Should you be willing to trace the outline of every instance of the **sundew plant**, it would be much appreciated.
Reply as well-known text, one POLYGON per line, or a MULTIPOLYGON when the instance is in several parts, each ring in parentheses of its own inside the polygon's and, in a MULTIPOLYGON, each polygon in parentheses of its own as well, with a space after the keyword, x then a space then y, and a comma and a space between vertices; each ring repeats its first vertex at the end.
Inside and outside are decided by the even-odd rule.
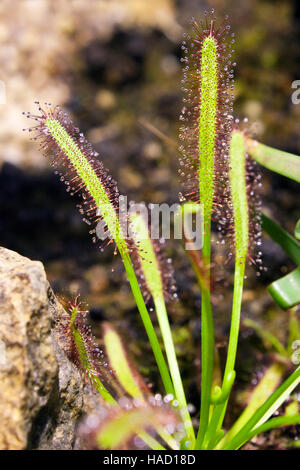
MULTIPOLYGON (((300 183, 300 158, 268 147, 253 140, 245 127, 233 116, 234 80, 234 37, 227 19, 217 21, 213 11, 199 22, 192 20, 192 29, 183 41, 183 107, 180 119, 179 159, 180 163, 181 213, 197 213, 201 204, 203 245, 200 250, 196 247, 186 253, 195 271, 201 292, 201 309, 197 314, 201 320, 201 389, 199 393, 200 415, 192 419, 179 367, 167 309, 168 304, 176 295, 172 266, 160 241, 153 239, 147 219, 139 212, 130 212, 125 221, 119 206, 119 192, 117 186, 84 136, 60 107, 37 103, 39 111, 36 115, 26 112, 27 117, 37 122, 29 129, 65 185, 71 195, 79 193, 83 199, 79 208, 96 242, 99 227, 107 236, 108 243, 113 242, 122 260, 139 313, 153 351, 163 389, 152 392, 129 360, 124 345, 112 325, 106 323, 103 328, 104 352, 99 349, 86 322, 86 312, 78 299, 66 303, 66 313, 55 326, 55 330, 62 340, 65 352, 100 395, 102 406, 80 424, 79 433, 89 448, 114 449, 148 448, 158 450, 236 450, 257 435, 278 427, 300 424, 298 406, 289 407, 285 412, 278 412, 300 383, 300 367, 294 369, 286 379, 274 364, 256 388, 245 410, 231 428, 225 428, 224 422, 236 376, 235 366, 238 346, 243 289, 246 265, 260 273, 262 266, 261 238, 263 230, 286 251, 298 266, 300 262, 300 244, 263 213, 259 196, 261 180, 255 161, 300 183), (217 228, 219 239, 234 267, 234 275, 230 329, 224 370, 219 370, 221 378, 217 383, 214 377, 219 366, 216 356, 212 291, 215 272, 214 247, 212 236, 212 226, 217 228), (156 315, 150 315, 150 304, 156 315)), ((285 360, 293 350, 299 327, 293 308, 299 301, 300 277, 299 268, 269 286, 269 292, 283 309, 289 309, 291 317, 288 349, 253 322, 252 326, 262 337, 266 337, 285 360)), ((299 239, 299 229, 295 233, 299 239)))

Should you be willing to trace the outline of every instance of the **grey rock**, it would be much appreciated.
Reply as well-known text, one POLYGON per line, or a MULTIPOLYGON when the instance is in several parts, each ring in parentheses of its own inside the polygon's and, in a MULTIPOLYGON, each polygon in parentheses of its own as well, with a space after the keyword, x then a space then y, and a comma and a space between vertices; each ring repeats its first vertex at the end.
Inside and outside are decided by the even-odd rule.
POLYGON ((0 449, 73 449, 75 442, 75 432, 77 423, 83 412, 84 400, 84 387, 79 371, 68 359, 63 350, 60 339, 51 328, 53 323, 64 311, 54 295, 48 283, 42 263, 30 260, 5 248, 0 248, 0 449))

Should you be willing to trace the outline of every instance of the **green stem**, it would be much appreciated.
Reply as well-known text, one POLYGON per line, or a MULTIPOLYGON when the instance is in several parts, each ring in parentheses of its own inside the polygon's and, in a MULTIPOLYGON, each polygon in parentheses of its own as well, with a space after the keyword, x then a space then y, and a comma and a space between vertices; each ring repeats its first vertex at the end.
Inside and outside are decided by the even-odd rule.
POLYGON ((120 252, 124 263, 124 265, 127 275, 132 291, 134 297, 140 314, 146 331, 155 357, 163 383, 165 390, 167 394, 174 394, 174 388, 170 376, 166 362, 159 344, 159 342, 150 317, 148 312, 142 295, 139 286, 134 270, 132 266, 130 258, 127 252, 120 252))
MULTIPOLYGON (((232 383, 231 378, 235 373, 234 369, 235 365, 239 332, 241 307, 242 301, 243 283, 245 267, 245 259, 237 258, 235 265, 235 267, 233 301, 230 333, 227 357, 223 381, 223 388, 225 383, 232 383)), ((215 440, 215 436, 219 431, 222 426, 227 407, 229 395, 231 390, 227 390, 227 399, 214 407, 211 420, 206 434, 206 438, 203 446, 208 449, 212 447, 215 440)))
POLYGON ((249 214, 246 181, 246 168, 244 139, 242 134, 237 131, 233 131, 231 136, 229 156, 230 160, 229 179, 233 213, 234 230, 235 260, 235 266, 233 300, 230 333, 228 349, 223 381, 222 389, 217 390, 217 399, 213 396, 213 402, 217 404, 214 409, 209 427, 207 431, 204 444, 204 448, 208 448, 214 444, 221 428, 226 410, 230 393, 235 377, 234 367, 236 358, 239 330, 245 266, 249 242, 249 214))
POLYGON ((240 318, 242 299, 244 277, 245 267, 245 258, 237 258, 235 265, 234 285, 233 302, 230 335, 225 373, 224 374, 226 378, 230 372, 234 371, 237 349, 238 340, 240 323, 240 318))
POLYGON ((208 217, 204 224, 204 230, 202 254, 205 272, 204 273, 204 281, 201 296, 202 294, 201 305, 201 395, 200 422, 195 449, 201 448, 207 427, 209 419, 210 402, 213 376, 214 352, 214 328, 211 302, 210 287, 210 263, 211 249, 210 245, 211 231, 211 225, 210 220, 208 217))
POLYGON ((285 370, 285 366, 280 363, 273 363, 267 370, 264 376, 255 388, 252 394, 249 402, 247 406, 224 437, 217 447, 217 449, 225 446, 243 427, 257 410, 261 406, 264 404, 267 399, 280 383, 285 370))
POLYGON ((193 446, 195 438, 192 424, 188 409, 179 369, 173 340, 167 312, 164 297, 164 290, 163 281, 161 276, 161 272, 152 241, 149 235, 149 230, 143 217, 136 213, 130 215, 130 229, 133 233, 133 236, 143 272, 144 278, 153 299, 156 311, 158 321, 163 340, 168 363, 173 383, 175 393, 172 393, 177 400, 180 410, 187 436, 189 442, 185 444, 189 448, 193 446))
POLYGON ((232 450, 240 448, 248 439, 251 432, 255 429, 257 429, 265 423, 275 412, 282 404, 297 386, 300 382, 300 367, 298 367, 288 378, 265 402, 253 415, 243 427, 223 448, 225 450, 232 450))
MULTIPOLYGON (((118 407, 119 406, 116 400, 112 396, 105 388, 97 377, 94 376, 92 379, 94 385, 96 389, 101 395, 108 404, 118 407)), ((153 450, 166 450, 154 437, 150 435, 145 431, 141 431, 136 434, 153 450)), ((170 447, 174 446, 174 440, 169 435, 168 437, 167 433, 163 431, 165 430, 157 429, 157 431, 170 447)))
POLYGON ((202 254, 205 273, 205 279, 202 291, 201 310, 201 389, 200 424, 197 437, 196 448, 200 448, 202 444, 209 419, 210 401, 213 374, 214 354, 214 330, 210 290, 211 239, 211 217, 213 208, 216 146, 218 135, 217 128, 219 80, 218 46, 215 38, 210 34, 203 42, 200 64, 200 78, 199 89, 200 105, 199 110, 198 133, 199 168, 198 172, 200 201, 203 206, 203 216, 204 228, 202 254))
POLYGON ((298 413, 297 415, 289 416, 282 416, 271 419, 262 425, 252 430, 248 435, 246 439, 248 441, 252 439, 255 436, 259 434, 264 433, 271 430, 275 428, 284 427, 282 426, 299 425, 300 423, 300 416, 298 413))
POLYGON ((174 386, 175 394, 186 431, 189 442, 185 447, 188 448, 192 448, 194 444, 195 438, 192 422, 188 409, 180 372, 178 364, 173 340, 170 326, 167 313, 164 299, 157 295, 153 297, 159 324, 163 339, 168 362, 172 379, 174 386))
POLYGON ((144 431, 140 431, 138 434, 139 437, 147 444, 150 449, 155 450, 166 450, 154 437, 144 431))

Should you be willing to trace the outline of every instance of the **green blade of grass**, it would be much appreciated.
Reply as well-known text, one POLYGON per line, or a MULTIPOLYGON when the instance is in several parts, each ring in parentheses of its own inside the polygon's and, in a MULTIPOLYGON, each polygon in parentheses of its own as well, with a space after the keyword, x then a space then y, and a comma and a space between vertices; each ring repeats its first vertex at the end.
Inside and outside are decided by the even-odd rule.
POLYGON ((300 181, 300 157, 296 155, 276 149, 269 147, 251 139, 245 137, 245 141, 247 150, 251 156, 253 158, 259 163, 268 169, 274 172, 278 173, 295 181, 299 183, 300 181))
POLYGON ((268 288, 269 292, 273 298, 280 307, 285 310, 299 304, 300 302, 300 266, 285 276, 272 283, 268 288))
POLYGON ((262 229, 271 237, 274 242, 276 242, 295 263, 295 264, 300 265, 300 243, 296 240, 287 232, 279 226, 279 225, 264 214, 262 214, 262 229))
POLYGON ((276 223, 265 215, 262 213, 262 228, 272 239, 274 241, 281 246, 281 247, 298 266, 294 271, 272 283, 267 289, 277 304, 283 309, 287 309, 300 303, 300 243, 296 240, 276 223))
POLYGON ((299 240, 300 238, 300 219, 299 219, 296 224, 294 233, 295 237, 295 238, 299 240))

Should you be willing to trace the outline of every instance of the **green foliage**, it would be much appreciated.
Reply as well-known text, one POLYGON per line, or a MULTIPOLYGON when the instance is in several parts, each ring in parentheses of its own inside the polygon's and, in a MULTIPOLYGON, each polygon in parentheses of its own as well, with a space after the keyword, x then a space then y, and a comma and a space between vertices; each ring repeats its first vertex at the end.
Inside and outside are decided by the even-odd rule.
POLYGON ((144 401, 144 396, 143 392, 133 371, 126 356, 126 352, 118 335, 110 325, 106 325, 103 336, 106 352, 111 365, 120 383, 123 387, 126 392, 132 397, 144 401))
POLYGON ((199 163, 199 172, 198 176, 200 201, 203 206, 204 236, 202 253, 204 264, 206 267, 205 276, 206 278, 202 292, 201 320, 202 324, 202 339, 201 343, 202 353, 201 405, 200 414, 200 425, 197 440, 197 447, 202 442, 209 417, 209 406, 212 383, 214 344, 213 322, 209 288, 210 278, 209 266, 210 264, 210 243, 211 221, 214 196, 214 188, 217 129, 219 83, 220 69, 217 56, 218 52, 218 47, 216 39, 210 33, 203 41, 201 47, 201 62, 199 68, 199 92, 200 108, 198 111, 198 141, 199 163))
POLYGON ((192 424, 188 409, 180 373, 177 361, 175 349, 167 313, 164 299, 162 275, 154 248, 149 233, 148 228, 143 217, 139 214, 135 214, 130 216, 130 226, 133 233, 133 238, 137 251, 138 256, 147 286, 152 296, 156 311, 159 324, 163 339, 176 397, 178 401, 183 420, 186 430, 189 444, 188 447, 193 446, 195 438, 192 424))
POLYGON ((295 238, 300 239, 300 218, 297 222, 297 225, 296 223, 294 234, 295 234, 295 238))
POLYGON ((118 219, 114 205, 111 201, 107 190, 89 161, 82 151, 63 126, 58 120, 48 117, 45 122, 45 126, 57 144, 62 153, 64 153, 71 164, 82 181, 87 191, 95 202, 99 211, 119 249, 121 254, 125 254, 127 250, 127 244, 118 219))
MULTIPOLYGON (((300 382, 300 366, 289 376, 289 378, 278 387, 265 402, 251 417, 238 433, 231 439, 229 443, 224 446, 224 450, 232 450, 239 449, 241 446, 255 435, 265 431, 266 427, 260 428, 278 409, 284 402, 300 382)), ((299 423, 300 418, 300 414, 293 418, 299 423)), ((283 423, 289 424, 288 420, 283 423)), ((271 428, 273 423, 269 424, 271 428)))
POLYGON ((262 214, 262 227, 265 232, 271 237, 273 241, 277 243, 286 253, 294 262, 295 264, 300 265, 300 243, 298 242, 289 234, 281 227, 274 221, 272 220, 264 214, 262 214))
POLYGON ((285 276, 274 282, 268 287, 268 291, 281 308, 285 310, 299 304, 300 302, 300 266, 293 271, 285 276))
POLYGON ((274 282, 267 288, 275 301, 281 308, 286 309, 290 308, 300 303, 300 243, 298 242, 277 224, 273 221, 263 214, 262 218, 263 222, 263 228, 274 241, 281 246, 281 247, 298 266, 294 271, 274 282))
POLYGON ((86 312, 81 311, 80 306, 76 299, 75 303, 69 303, 68 308, 70 316, 69 317, 69 324, 67 324, 65 329, 64 334, 70 346, 67 349, 70 359, 73 360, 84 376, 87 376, 89 380, 105 401, 110 405, 114 404, 115 400, 103 384, 101 378, 110 374, 100 362, 101 351, 97 347, 88 327, 87 326, 84 319, 86 312))
POLYGON ((248 404, 239 417, 228 431, 223 439, 218 445, 218 448, 227 444, 245 425, 248 421, 258 409, 259 407, 263 405, 266 400, 281 382, 284 372, 285 368, 283 364, 278 363, 274 363, 267 369, 264 375, 257 385, 252 393, 248 404))
MULTIPOLYGON (((113 449, 131 445, 133 437, 139 435, 152 449, 163 449, 162 440, 172 449, 219 449, 233 450, 239 448, 255 435, 275 427, 299 423, 299 415, 294 412, 283 417, 270 419, 300 382, 300 368, 296 369, 274 392, 275 386, 281 378, 280 374, 265 377, 269 395, 261 396, 262 382, 258 387, 248 407, 226 435, 223 423, 236 373, 235 368, 240 321, 245 265, 249 250, 251 215, 249 207, 246 152, 267 168, 300 182, 300 158, 256 143, 237 130, 231 132, 229 95, 227 90, 231 77, 228 67, 220 64, 227 61, 221 31, 214 28, 214 19, 206 21, 206 29, 201 29, 195 22, 196 36, 192 38, 191 71, 185 78, 189 88, 188 107, 184 107, 182 120, 186 121, 192 115, 192 122, 181 129, 187 141, 187 159, 190 166, 196 168, 196 196, 203 205, 204 233, 201 259, 203 270, 200 269, 199 258, 191 257, 197 272, 201 291, 201 396, 200 421, 196 438, 185 395, 164 297, 164 282, 158 255, 144 220, 137 214, 130 218, 133 234, 130 238, 124 235, 114 197, 118 195, 102 166, 95 164, 95 155, 90 146, 69 122, 58 113, 41 111, 41 116, 33 118, 39 122, 37 128, 45 146, 60 165, 63 178, 71 175, 84 199, 85 213, 92 213, 103 220, 119 250, 136 303, 153 351, 170 406, 161 401, 161 397, 149 399, 147 387, 132 366, 117 333, 107 324, 104 334, 104 342, 113 374, 124 396, 129 395, 133 399, 122 406, 116 397, 104 386, 98 363, 84 326, 82 313, 76 304, 72 306, 67 331, 71 345, 71 355, 82 372, 87 375, 106 403, 105 411, 97 429, 91 432, 97 447, 113 449), (223 222, 222 209, 232 222, 235 265, 231 324, 226 362, 222 385, 212 389, 214 366, 214 327, 211 297, 211 223, 216 211, 223 222), (155 307, 160 334, 163 340, 166 360, 146 305, 135 268, 138 264, 155 307), (173 409, 177 404, 185 433, 181 435, 177 431, 178 418, 173 409), (170 436, 165 427, 171 423, 173 427, 170 436), (154 429, 156 436, 149 435, 148 429, 154 429)), ((300 267, 271 285, 268 290, 284 309, 300 302, 300 267)), ((289 255, 300 266, 300 244, 267 217, 263 215, 263 228, 289 255)), ((286 352, 275 338, 265 333, 264 337, 281 353, 286 352)), ((296 238, 299 234, 299 222, 296 227, 296 238)))
POLYGON ((204 225, 210 223, 213 202, 214 188, 215 144, 217 129, 218 99, 218 86, 219 66, 217 57, 218 49, 216 40, 213 36, 209 36, 204 39, 202 46, 200 71, 201 70, 199 87, 200 99, 199 124, 198 130, 199 134, 199 182, 200 200, 203 205, 204 211, 204 225))
POLYGON ((229 173, 231 194, 234 217, 234 236, 235 254, 236 258, 239 263, 244 263, 248 251, 249 241, 249 217, 248 198, 246 186, 246 174, 245 149, 243 135, 235 130, 232 134, 230 145, 230 169, 229 173))
POLYGON ((246 144, 247 150, 254 159, 259 163, 270 170, 274 172, 278 173, 295 181, 300 183, 300 157, 283 151, 272 148, 252 140, 246 137, 246 144))

